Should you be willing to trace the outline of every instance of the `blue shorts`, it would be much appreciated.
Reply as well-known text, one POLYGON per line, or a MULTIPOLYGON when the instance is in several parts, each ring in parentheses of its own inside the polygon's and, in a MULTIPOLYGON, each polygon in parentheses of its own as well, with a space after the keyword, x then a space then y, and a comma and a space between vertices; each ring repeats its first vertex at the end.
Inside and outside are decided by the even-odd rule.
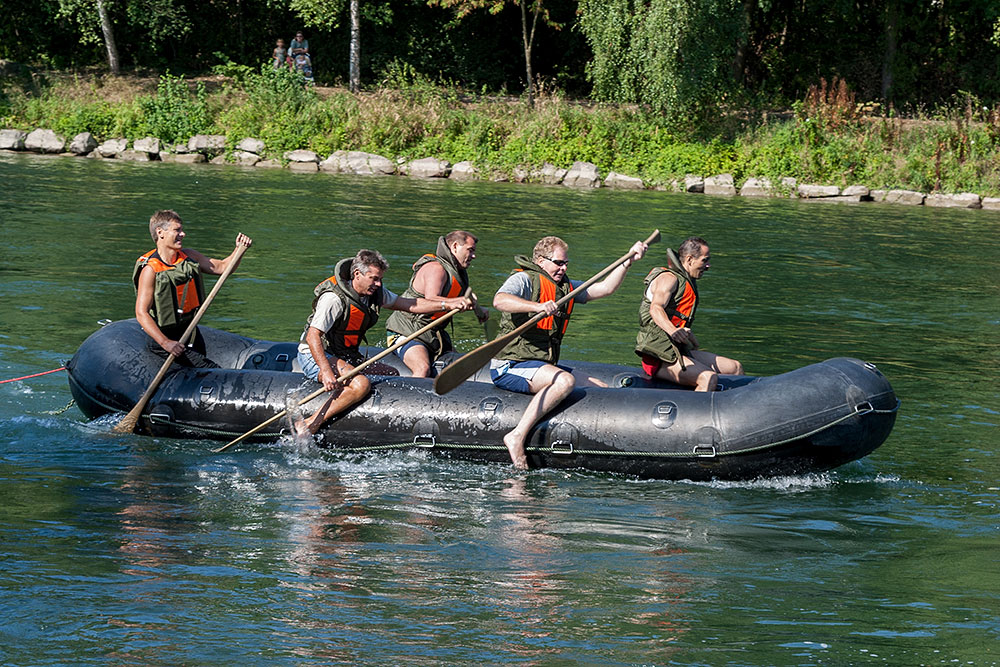
MULTIPOLYGON (((392 352, 402 360, 404 359, 406 352, 415 346, 422 346, 427 348, 429 357, 433 362, 434 354, 430 347, 421 341, 414 339, 392 352)), ((402 335, 400 334, 389 332, 387 330, 387 346, 392 346, 402 335)))
MULTIPOLYGON (((304 353, 300 351, 297 355, 298 361, 306 377, 314 381, 318 381, 318 376, 319 368, 311 353, 304 353)), ((329 355, 326 356, 330 361, 332 366, 336 369, 336 358, 329 355)))
MULTIPOLYGON (((539 360, 518 361, 500 360, 491 361, 490 375, 494 385, 503 389, 519 393, 531 394, 530 383, 538 369, 549 364, 539 360)), ((572 368, 557 365, 561 369, 572 373, 572 368)))

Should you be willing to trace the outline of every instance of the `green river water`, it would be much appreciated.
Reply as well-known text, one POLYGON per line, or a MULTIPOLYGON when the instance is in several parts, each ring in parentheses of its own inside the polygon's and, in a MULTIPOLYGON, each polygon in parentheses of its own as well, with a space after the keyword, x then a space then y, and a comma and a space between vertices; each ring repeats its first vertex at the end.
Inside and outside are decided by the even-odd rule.
MULTIPOLYGON (((879 365, 903 402, 894 431, 873 455, 826 474, 738 483, 661 482, 584 472, 533 471, 442 461, 413 452, 357 457, 277 442, 211 456, 206 442, 108 435, 106 426, 88 424, 72 406, 64 372, 0 385, 0 665, 493 664, 554 665, 995 665, 1000 659, 1000 390, 1000 215, 996 212, 831 204, 382 178, 361 178, 207 166, 151 165, 0 154, 0 380, 57 368, 103 320, 132 317, 130 274, 135 257, 152 247, 146 221, 157 208, 175 208, 185 220, 186 245, 221 257, 241 230, 255 243, 204 319, 210 325, 265 340, 295 340, 309 311, 312 287, 361 246, 379 249, 391 263, 386 286, 402 291, 412 262, 448 230, 462 227, 480 235, 479 254, 469 274, 486 302, 521 254, 545 234, 559 234, 570 243, 571 277, 587 278, 658 227, 672 246, 691 233, 709 239, 714 266, 702 281, 697 331, 704 347, 740 359, 750 374, 775 374, 834 356, 856 356, 879 365)), ((618 294, 575 311, 563 357, 630 364, 643 273, 662 257, 662 244, 629 275, 618 294)), ((468 350, 484 341, 472 315, 456 317, 455 345, 468 350)))

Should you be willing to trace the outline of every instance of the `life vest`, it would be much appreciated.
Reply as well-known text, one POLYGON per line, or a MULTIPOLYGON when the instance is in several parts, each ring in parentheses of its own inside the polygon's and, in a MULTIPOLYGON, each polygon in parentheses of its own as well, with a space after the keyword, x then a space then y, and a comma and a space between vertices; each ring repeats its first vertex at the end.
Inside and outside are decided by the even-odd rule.
POLYGON ((185 325, 189 323, 204 300, 203 283, 199 264, 180 250, 174 264, 169 264, 162 260, 155 248, 137 259, 133 271, 133 283, 137 291, 141 272, 148 265, 155 271, 152 302, 148 312, 161 329, 185 325))
POLYGON ((355 258, 351 257, 340 260, 336 265, 334 275, 319 283, 314 289, 313 310, 306 322, 303 341, 314 317, 317 303, 323 294, 331 292, 339 298, 343 306, 343 311, 330 329, 321 334, 324 348, 327 352, 339 358, 356 359, 361 341, 365 339, 365 333, 377 322, 382 302, 382 288, 368 298, 364 298, 357 294, 352 285, 351 264, 355 258))
POLYGON ((673 250, 668 249, 668 267, 653 267, 644 280, 643 298, 639 308, 639 327, 635 350, 638 355, 646 354, 656 357, 667 363, 674 363, 678 358, 680 351, 667 333, 653 321, 650 311, 651 302, 647 295, 649 287, 656 278, 667 272, 672 273, 677 279, 677 285, 665 304, 664 309, 674 327, 691 327, 699 299, 695 280, 687 274, 673 250))
MULTIPOLYGON (((439 237, 436 254, 426 253, 412 265, 413 270, 408 287, 401 296, 415 299, 427 296, 414 288, 417 272, 425 265, 431 262, 437 262, 445 271, 449 282, 441 298, 453 298, 463 295, 469 286, 468 272, 459 266, 443 237, 439 237)), ((443 310, 428 314, 418 314, 395 310, 390 315, 386 322, 386 330, 405 336, 412 334, 446 314, 443 310)), ((423 333, 415 339, 429 346, 435 358, 450 349, 450 339, 442 329, 443 325, 423 333)))
MULTIPOLYGON (((562 305, 556 314, 540 319, 534 327, 530 328, 519 336, 498 355, 501 359, 518 361, 539 360, 549 363, 557 363, 560 355, 561 341, 567 327, 573 308, 575 299, 570 299, 562 305)), ((512 274, 523 271, 531 278, 532 291, 530 300, 540 303, 551 301, 558 301, 572 291, 572 284, 566 276, 558 283, 554 282, 542 268, 521 254, 514 258, 521 268, 516 269, 512 274)), ((511 313, 503 312, 500 319, 499 332, 501 336, 510 333, 533 317, 535 313, 511 313)))

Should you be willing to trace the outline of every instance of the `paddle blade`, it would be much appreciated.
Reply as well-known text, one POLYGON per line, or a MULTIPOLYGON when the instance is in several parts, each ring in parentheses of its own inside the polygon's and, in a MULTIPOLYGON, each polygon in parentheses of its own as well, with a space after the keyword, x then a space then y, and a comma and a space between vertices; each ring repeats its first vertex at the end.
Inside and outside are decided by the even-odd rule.
POLYGON ((497 322, 499 314, 497 313, 483 324, 485 337, 487 342, 494 340, 497 337, 499 324, 497 322))
POLYGON ((141 409, 138 411, 134 409, 119 421, 112 430, 113 433, 123 434, 128 433, 133 433, 139 416, 141 409))
POLYGON ((503 350, 510 341, 507 336, 490 342, 465 355, 443 369, 434 380, 433 389, 439 395, 446 394, 461 384, 503 350))

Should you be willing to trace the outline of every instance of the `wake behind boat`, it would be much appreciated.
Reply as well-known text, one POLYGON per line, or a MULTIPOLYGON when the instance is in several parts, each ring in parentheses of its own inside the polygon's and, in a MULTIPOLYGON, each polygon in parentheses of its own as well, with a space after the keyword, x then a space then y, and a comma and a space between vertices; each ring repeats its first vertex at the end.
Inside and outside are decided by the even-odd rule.
MULTIPOLYGON (((578 389, 533 430, 526 449, 531 467, 579 468, 659 479, 737 480, 825 471, 866 456, 884 442, 894 425, 898 402, 888 380, 871 364, 851 358, 836 358, 771 377, 720 377, 720 392, 697 392, 650 380, 636 368, 588 362, 567 362, 610 384, 609 388, 578 389)), ((337 450, 367 452, 420 447, 444 457, 485 462, 510 463, 502 438, 515 424, 531 397, 495 388, 485 368, 444 397, 434 393, 430 379, 406 377, 408 369, 392 354, 385 359, 399 375, 371 375, 372 391, 362 403, 324 426, 322 443, 337 450)), ((256 340, 203 326, 207 355, 222 367, 214 370, 175 367, 156 390, 136 428, 153 436, 230 440, 285 409, 295 396, 304 396, 320 386, 304 378, 295 361, 297 344, 256 340)), ((90 418, 132 409, 164 361, 147 349, 147 336, 134 319, 112 323, 90 335, 67 365, 71 390, 83 413, 90 418)), ((269 428, 252 439, 273 442, 282 432, 269 428)), ((322 396, 301 407, 306 413, 320 407, 322 396)))

